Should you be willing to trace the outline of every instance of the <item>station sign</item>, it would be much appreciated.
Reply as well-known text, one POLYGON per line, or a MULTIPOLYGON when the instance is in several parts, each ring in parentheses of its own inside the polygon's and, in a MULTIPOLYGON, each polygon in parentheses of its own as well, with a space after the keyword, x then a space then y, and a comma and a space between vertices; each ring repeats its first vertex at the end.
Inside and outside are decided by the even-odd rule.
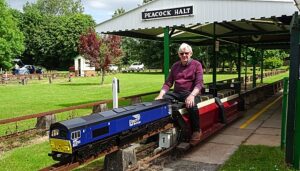
POLYGON ((142 12, 142 19, 145 20, 159 19, 169 17, 189 16, 193 15, 193 6, 184 6, 186 7, 181 7, 175 8, 165 9, 150 11, 146 11, 142 12))

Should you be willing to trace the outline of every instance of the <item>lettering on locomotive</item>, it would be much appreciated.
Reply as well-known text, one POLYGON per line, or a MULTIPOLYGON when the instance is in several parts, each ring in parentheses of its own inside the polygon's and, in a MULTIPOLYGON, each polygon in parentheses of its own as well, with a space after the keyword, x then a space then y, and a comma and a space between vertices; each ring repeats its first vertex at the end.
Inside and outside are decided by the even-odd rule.
POLYGON ((82 142, 80 141, 81 135, 81 134, 80 130, 78 130, 71 133, 71 138, 73 141, 73 147, 79 146, 78 145, 82 142))
POLYGON ((137 125, 141 123, 141 119, 140 121, 141 117, 140 114, 136 114, 131 116, 135 119, 129 120, 129 126, 131 127, 135 125, 137 125))

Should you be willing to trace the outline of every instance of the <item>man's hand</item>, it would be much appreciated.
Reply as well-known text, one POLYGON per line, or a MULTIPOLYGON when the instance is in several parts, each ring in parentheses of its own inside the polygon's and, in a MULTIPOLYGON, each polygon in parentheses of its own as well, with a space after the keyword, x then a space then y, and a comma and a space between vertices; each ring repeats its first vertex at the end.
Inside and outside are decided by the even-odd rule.
POLYGON ((187 108, 190 108, 194 106, 195 102, 194 103, 195 96, 191 95, 190 95, 186 98, 185 103, 187 108))
POLYGON ((154 99, 157 100, 163 99, 163 97, 159 95, 154 99))
POLYGON ((164 98, 162 97, 167 93, 163 90, 161 90, 159 94, 155 99, 155 100, 159 100, 164 98))

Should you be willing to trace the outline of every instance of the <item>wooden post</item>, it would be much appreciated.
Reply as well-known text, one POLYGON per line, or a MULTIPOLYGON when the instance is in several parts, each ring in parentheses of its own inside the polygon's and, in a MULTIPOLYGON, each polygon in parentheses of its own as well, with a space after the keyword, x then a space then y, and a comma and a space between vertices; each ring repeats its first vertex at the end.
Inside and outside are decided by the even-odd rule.
POLYGON ((72 73, 70 73, 68 77, 68 82, 71 82, 72 80, 72 73))
POLYGON ((52 84, 52 79, 50 75, 49 78, 49 84, 52 84))
POLYGON ((104 165, 105 170, 108 171, 124 171, 131 167, 137 164, 136 149, 136 148, 140 146, 139 144, 134 144, 129 147, 124 149, 121 149, 115 152, 109 154, 105 156, 104 165))
POLYGON ((131 100, 131 104, 135 104, 143 102, 142 101, 142 100, 140 96, 135 96, 137 97, 132 97, 131 100))
POLYGON ((108 104, 104 103, 102 104, 101 104, 93 106, 92 114, 93 113, 97 113, 105 111, 109 110, 108 109, 107 105, 108 104))
POLYGON ((24 85, 25 85, 25 78, 23 76, 21 79, 21 84, 24 85))
POLYGON ((39 117, 37 119, 36 128, 39 129, 49 129, 51 124, 56 122, 56 118, 55 115, 49 115, 45 116, 39 117))

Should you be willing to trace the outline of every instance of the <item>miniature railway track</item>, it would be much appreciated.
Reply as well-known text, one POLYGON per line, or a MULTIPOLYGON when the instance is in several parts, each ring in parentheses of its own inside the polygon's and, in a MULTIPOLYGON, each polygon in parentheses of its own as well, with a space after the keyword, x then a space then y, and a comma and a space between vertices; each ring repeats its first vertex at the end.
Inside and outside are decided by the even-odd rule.
POLYGON ((167 154, 173 150, 174 148, 175 150, 176 145, 173 146, 156 154, 152 156, 148 156, 138 161, 138 165, 137 163, 134 167, 132 167, 126 171, 131 171, 140 170, 139 166, 144 166, 143 169, 147 169, 145 168, 148 167, 150 166, 148 165, 145 167, 145 165, 150 163, 152 161, 159 158, 160 157, 167 154))
POLYGON ((11 134, 3 135, 5 136, 0 136, 0 141, 2 141, 6 140, 21 137, 19 136, 33 135, 37 133, 42 133, 46 131, 47 130, 41 130, 34 128, 30 128, 32 129, 29 129, 17 132, 11 134))
POLYGON ((104 155, 106 155, 113 152, 118 150, 119 148, 116 146, 114 146, 97 155, 91 157, 82 162, 76 161, 77 162, 65 163, 58 163, 48 167, 42 169, 39 171, 64 171, 71 170, 78 167, 79 166, 83 164, 88 163, 104 155))
MULTIPOLYGON (((71 170, 85 164, 89 163, 94 160, 98 158, 106 155, 116 151, 122 147, 114 146, 102 152, 87 159, 81 162, 77 161, 69 163, 64 163, 60 162, 48 167, 42 169, 39 171, 64 171, 71 170)), ((142 140, 157 134, 161 132, 169 129, 174 127, 172 123, 171 125, 170 123, 154 131, 152 131, 148 133, 137 138, 138 141, 142 140)), ((146 148, 141 149, 141 151, 147 150, 147 148, 151 148, 151 146, 146 148)), ((129 142, 128 144, 132 143, 133 142, 129 142)), ((124 146, 126 146, 125 144, 124 146)))

